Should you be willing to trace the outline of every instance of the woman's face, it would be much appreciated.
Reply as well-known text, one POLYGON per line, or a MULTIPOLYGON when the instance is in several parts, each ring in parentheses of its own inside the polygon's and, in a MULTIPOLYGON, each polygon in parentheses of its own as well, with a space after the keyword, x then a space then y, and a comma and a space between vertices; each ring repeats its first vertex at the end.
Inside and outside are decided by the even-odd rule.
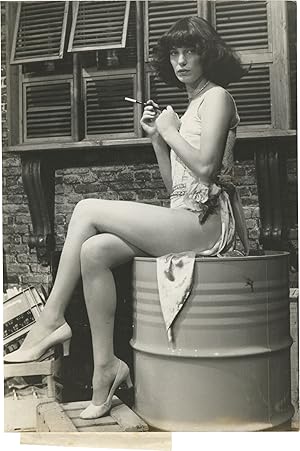
POLYGON ((184 47, 175 47, 170 50, 170 62, 177 78, 183 83, 190 86, 195 87, 203 77, 203 70, 201 62, 200 56, 194 48, 184 47))

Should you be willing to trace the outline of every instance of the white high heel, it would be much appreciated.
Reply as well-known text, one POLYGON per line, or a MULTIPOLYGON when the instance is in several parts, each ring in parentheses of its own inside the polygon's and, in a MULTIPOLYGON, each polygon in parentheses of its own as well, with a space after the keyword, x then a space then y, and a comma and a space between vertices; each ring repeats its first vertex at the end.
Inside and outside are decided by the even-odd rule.
POLYGON ((48 349, 57 344, 63 343, 63 349, 64 355, 68 355, 69 351, 70 341, 72 336, 72 332, 70 327, 66 322, 59 327, 43 339, 39 341, 39 343, 26 350, 22 350, 22 346, 17 350, 11 353, 4 356, 4 363, 21 363, 34 361, 39 360, 48 349))
POLYGON ((119 365, 117 373, 108 394, 106 401, 100 405, 95 405, 92 401, 85 410, 80 413, 80 418, 85 419, 95 419, 103 416, 110 410, 112 403, 112 399, 116 389, 120 386, 122 382, 126 382, 128 388, 132 388, 132 381, 131 381, 129 369, 126 363, 119 359, 119 365))

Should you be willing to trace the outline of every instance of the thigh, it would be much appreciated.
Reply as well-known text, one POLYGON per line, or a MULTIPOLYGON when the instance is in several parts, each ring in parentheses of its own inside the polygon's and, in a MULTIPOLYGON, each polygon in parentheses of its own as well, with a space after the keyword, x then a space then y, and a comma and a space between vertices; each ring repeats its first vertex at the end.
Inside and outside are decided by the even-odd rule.
POLYGON ((103 200, 99 199, 89 199, 85 201, 86 215, 90 215, 90 220, 99 232, 104 232, 111 233, 125 240, 148 254, 155 256, 160 256, 172 252, 180 252, 193 249, 204 250, 213 246, 219 237, 221 232, 221 223, 219 214, 211 215, 203 225, 200 225, 198 218, 196 214, 184 209, 174 209, 139 203, 135 202, 103 200))
POLYGON ((96 268, 98 269, 102 266, 112 268, 127 262, 136 256, 149 256, 148 254, 119 236, 109 233, 101 233, 91 237, 83 243, 81 250, 81 262, 82 270, 88 271, 92 268, 96 268))

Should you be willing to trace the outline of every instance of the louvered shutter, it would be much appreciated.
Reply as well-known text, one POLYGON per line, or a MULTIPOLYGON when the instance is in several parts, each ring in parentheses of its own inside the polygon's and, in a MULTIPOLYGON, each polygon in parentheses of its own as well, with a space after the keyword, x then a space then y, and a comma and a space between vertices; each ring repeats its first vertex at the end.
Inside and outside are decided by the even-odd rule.
POLYGON ((126 44, 126 40, 130 5, 130 1, 81 1, 79 2, 74 2, 74 12, 68 51, 74 51, 72 52, 95 50, 119 48, 124 48, 126 44))
POLYGON ((134 110, 134 105, 123 100, 125 96, 133 98, 135 95, 135 74, 114 74, 97 73, 84 76, 84 104, 85 126, 85 137, 101 136, 118 138, 125 137, 137 137, 137 127, 134 110))
POLYGON ((241 120, 240 124, 257 126, 262 125, 272 125, 271 102, 270 79, 270 73, 268 65, 254 65, 248 74, 243 77, 241 81, 231 84, 229 90, 235 99, 241 120))
POLYGON ((24 137, 24 142, 35 140, 43 141, 51 139, 60 141, 71 140, 72 132, 72 79, 57 80, 45 79, 42 81, 32 81, 23 83, 23 109, 24 127, 23 131, 24 137))
POLYGON ((217 31, 227 43, 236 49, 247 49, 252 48, 256 49, 260 48, 267 49, 269 45, 268 35, 267 2, 259 0, 260 1, 217 1, 215 5, 215 22, 217 31))
POLYGON ((16 19, 14 36, 12 45, 11 64, 19 64, 38 61, 54 60, 63 58, 66 31, 69 5, 69 2, 60 2, 56 1, 50 2, 23 2, 18 2, 18 6, 16 19))
POLYGON ((233 95, 237 103, 241 120, 241 125, 257 128, 278 128, 285 129, 290 127, 289 90, 286 43, 287 36, 284 24, 286 23, 286 2, 278 1, 228 1, 218 0, 211 3, 212 13, 212 23, 223 39, 235 49, 239 54, 243 63, 247 65, 252 64, 250 72, 238 82, 230 85, 228 89, 233 95))

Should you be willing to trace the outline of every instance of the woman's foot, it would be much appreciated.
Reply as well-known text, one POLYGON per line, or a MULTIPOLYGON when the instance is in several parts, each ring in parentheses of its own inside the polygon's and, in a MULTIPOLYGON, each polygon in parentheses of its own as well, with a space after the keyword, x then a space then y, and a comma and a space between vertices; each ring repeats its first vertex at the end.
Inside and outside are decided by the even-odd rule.
POLYGON ((64 318, 59 319, 56 321, 52 321, 45 316, 45 311, 43 311, 37 322, 32 327, 21 346, 18 350, 4 356, 4 361, 7 363, 18 363, 38 360, 50 347, 60 343, 64 344, 64 354, 65 354, 72 335, 69 325, 66 323, 64 318))
POLYGON ((93 419, 98 418, 106 414, 110 410, 113 396, 118 387, 125 381, 126 381, 128 387, 132 386, 129 369, 126 363, 116 358, 112 362, 102 367, 97 367, 94 369, 93 382, 93 396, 91 404, 80 414, 80 417, 84 419, 93 419))
POLYGON ((65 323, 64 317, 53 320, 49 318, 49 316, 44 310, 39 317, 37 321, 31 328, 21 346, 22 350, 26 350, 30 349, 65 323))

